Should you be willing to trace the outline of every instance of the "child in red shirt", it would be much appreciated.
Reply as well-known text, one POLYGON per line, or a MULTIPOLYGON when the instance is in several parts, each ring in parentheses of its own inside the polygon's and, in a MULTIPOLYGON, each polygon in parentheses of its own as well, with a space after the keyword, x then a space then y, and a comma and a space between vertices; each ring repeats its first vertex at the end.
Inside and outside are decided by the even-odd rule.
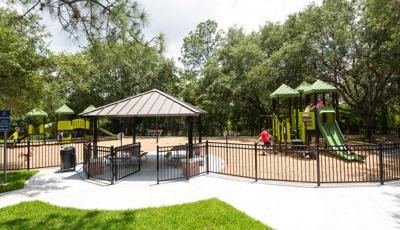
POLYGON ((258 138, 256 142, 259 142, 261 139, 263 142, 263 154, 261 155, 265 155, 265 148, 267 148, 271 146, 270 139, 270 134, 263 128, 262 127, 262 131, 258 138))

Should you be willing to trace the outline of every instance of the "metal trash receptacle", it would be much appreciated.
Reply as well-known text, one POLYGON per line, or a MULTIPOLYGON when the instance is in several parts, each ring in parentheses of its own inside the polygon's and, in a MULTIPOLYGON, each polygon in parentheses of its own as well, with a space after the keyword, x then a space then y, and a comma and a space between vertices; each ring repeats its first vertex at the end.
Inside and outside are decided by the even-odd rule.
POLYGON ((60 152, 61 166, 61 171, 74 170, 75 172, 76 165, 76 161, 75 148, 73 147, 63 147, 65 148, 61 148, 60 152))

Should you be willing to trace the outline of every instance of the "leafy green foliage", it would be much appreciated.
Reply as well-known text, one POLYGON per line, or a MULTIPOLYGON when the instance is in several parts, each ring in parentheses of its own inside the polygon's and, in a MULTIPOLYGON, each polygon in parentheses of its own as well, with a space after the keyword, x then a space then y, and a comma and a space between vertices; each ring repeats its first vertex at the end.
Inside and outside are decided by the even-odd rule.
POLYGON ((195 74, 199 74, 199 72, 204 66, 208 59, 214 55, 217 51, 221 44, 222 32, 217 30, 218 26, 216 22, 211 20, 207 20, 198 24, 195 31, 191 31, 183 40, 182 52, 182 56, 181 60, 184 65, 186 70, 195 74))
POLYGON ((35 25, 39 18, 34 17, 29 20, 22 23, 16 23, 13 19, 18 13, 0 7, 0 78, 1 82, 0 87, 0 107, 10 109, 15 113, 24 113, 28 111, 32 105, 36 104, 43 94, 42 84, 44 79, 40 76, 40 72, 46 64, 46 56, 48 52, 42 38, 46 36, 41 28, 35 25))
MULTIPOLYGON (((190 92, 184 92, 184 98, 200 105, 209 112, 211 126, 216 128, 222 135, 222 130, 229 129, 241 133, 255 133, 258 115, 268 114, 272 113, 269 94, 283 83, 294 87, 304 80, 311 82, 318 79, 329 82, 337 87, 341 96, 341 104, 362 121, 365 128, 367 138, 371 137, 373 126, 388 126, 373 119, 381 111, 398 111, 400 78, 399 73, 399 53, 400 43, 397 11, 392 11, 400 7, 397 1, 388 1, 381 5, 381 1, 370 0, 364 1, 339 1, 327 0, 320 6, 310 5, 303 11, 289 16, 285 23, 267 23, 257 32, 245 34, 241 28, 231 27, 227 33, 223 33, 221 46, 206 62, 198 56, 192 56, 193 62, 201 63, 203 77, 189 87, 190 92), (391 106, 389 110, 383 108, 391 106)), ((281 102, 281 108, 288 108, 287 102, 281 102)), ((186 50, 189 43, 184 43, 182 50, 186 50)), ((194 35, 190 32, 186 41, 194 35)), ((387 115, 380 119, 387 120, 395 120, 383 118, 387 115)))
POLYGON ((23 10, 23 14, 13 19, 18 20, 29 20, 39 14, 48 13, 60 24, 63 29, 73 37, 77 39, 81 39, 85 38, 88 43, 93 45, 98 42, 107 42, 111 44, 122 41, 127 42, 138 42, 147 44, 143 38, 142 29, 147 20, 146 14, 144 12, 136 1, 121 0, 109 1, 85 0, 75 0, 71 1, 63 0, 6 0, 11 8, 23 10))
POLYGON ((107 211, 97 210, 81 210, 70 208, 63 208, 54 206, 38 201, 26 202, 0 209, 0 224, 6 229, 28 229, 47 228, 66 229, 272 229, 253 219, 229 205, 216 199, 211 199, 192 203, 158 208, 152 208, 133 210, 107 211))

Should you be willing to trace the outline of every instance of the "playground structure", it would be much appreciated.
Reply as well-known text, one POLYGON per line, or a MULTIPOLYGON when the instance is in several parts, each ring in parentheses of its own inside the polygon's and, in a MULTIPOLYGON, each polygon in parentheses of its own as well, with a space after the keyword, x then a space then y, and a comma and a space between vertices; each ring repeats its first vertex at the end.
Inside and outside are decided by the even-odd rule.
POLYGON ((32 136, 43 136, 43 140, 45 141, 47 136, 46 131, 46 119, 49 115, 41 109, 37 108, 35 108, 26 114, 27 120, 27 136, 29 140, 32 136))
MULTIPOLYGON (((43 140, 44 142, 52 137, 60 141, 60 132, 62 132, 62 142, 69 142, 75 139, 90 139, 92 136, 92 132, 93 128, 90 121, 86 118, 77 117, 72 109, 64 104, 54 112, 56 116, 56 121, 48 123, 48 114, 40 108, 34 108, 26 114, 26 134, 20 135, 19 142, 29 140, 43 140)), ((99 130, 104 134, 108 136, 116 136, 112 132, 100 127, 102 121, 98 121, 97 124, 99 130)), ((82 111, 82 114, 96 109, 92 104, 82 111)))
POLYGON ((333 149, 333 153, 340 158, 351 161, 360 159, 347 148, 345 144, 345 139, 338 125, 337 120, 339 115, 338 106, 338 98, 337 89, 333 86, 318 79, 311 85, 304 81, 294 89, 284 84, 283 84, 270 95, 272 102, 273 109, 272 122, 272 130, 274 139, 277 144, 291 144, 294 149, 301 149, 301 146, 312 144, 313 140, 317 144, 319 144, 320 133, 325 141, 326 145, 333 149), (288 100, 288 107, 284 116, 280 116, 280 99, 284 99, 288 100), (313 102, 314 108, 310 111, 304 111, 303 100, 305 100, 306 107, 311 101, 311 96, 313 96, 313 102), (323 102, 324 108, 315 109, 315 106, 320 99, 323 102), (331 103, 327 105, 326 95, 331 97, 331 103), (321 98, 318 100, 318 95, 321 98))

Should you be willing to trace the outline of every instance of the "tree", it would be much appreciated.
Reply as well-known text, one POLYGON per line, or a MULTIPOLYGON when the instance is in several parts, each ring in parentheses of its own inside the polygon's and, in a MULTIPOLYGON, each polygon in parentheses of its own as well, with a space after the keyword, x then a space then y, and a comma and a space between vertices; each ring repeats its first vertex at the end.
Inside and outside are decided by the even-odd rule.
POLYGON ((48 63, 46 57, 48 53, 47 49, 43 40, 46 36, 43 32, 42 28, 37 26, 38 17, 32 17, 28 20, 18 23, 13 20, 18 14, 14 11, 0 8, 0 77, 1 81, 0 88, 0 106, 11 109, 12 113, 24 113, 36 106, 40 106, 40 102, 44 91, 43 86, 44 79, 42 78, 40 73, 48 63))
POLYGON ((183 45, 181 49, 182 56, 181 60, 186 70, 194 74, 194 75, 198 75, 204 66, 207 61, 216 53, 221 44, 222 35, 222 31, 218 31, 217 28, 218 26, 216 22, 211 20, 207 20, 198 24, 195 31, 191 31, 183 40, 183 45))
POLYGON ((128 0, 115 0, 113 1, 105 0, 17 0, 6 0, 10 5, 16 9, 23 9, 23 14, 15 18, 19 20, 29 20, 39 14, 43 14, 46 12, 56 19, 57 19, 63 30, 70 34, 73 38, 79 38, 84 37, 92 45, 99 41, 112 43, 119 41, 126 41, 137 42, 147 44, 152 41, 157 39, 155 38, 146 43, 143 38, 142 29, 146 21, 146 15, 137 2, 128 0))
POLYGON ((358 10, 364 6, 364 2, 350 2, 344 1, 326 1, 321 7, 317 9, 308 16, 312 25, 308 35, 314 46, 314 57, 312 62, 319 72, 319 77, 328 81, 335 85, 339 90, 344 101, 350 106, 351 110, 361 118, 366 128, 366 138, 371 140, 373 127, 373 117, 377 110, 382 105, 390 101, 393 96, 393 92, 398 92, 398 67, 391 61, 396 58, 396 54, 387 50, 385 46, 389 38, 387 35, 373 29, 370 22, 365 16, 365 12, 358 10))

